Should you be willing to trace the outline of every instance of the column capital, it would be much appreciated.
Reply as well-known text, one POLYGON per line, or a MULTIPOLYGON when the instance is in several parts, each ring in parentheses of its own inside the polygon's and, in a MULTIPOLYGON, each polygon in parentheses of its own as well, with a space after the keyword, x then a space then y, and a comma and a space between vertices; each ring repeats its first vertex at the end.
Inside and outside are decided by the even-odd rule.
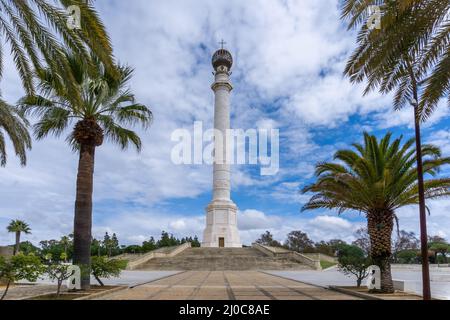
POLYGON ((231 82, 227 81, 216 81, 211 85, 211 89, 214 91, 215 91, 222 87, 226 88, 227 90, 231 92, 233 90, 233 86, 232 86, 231 82))

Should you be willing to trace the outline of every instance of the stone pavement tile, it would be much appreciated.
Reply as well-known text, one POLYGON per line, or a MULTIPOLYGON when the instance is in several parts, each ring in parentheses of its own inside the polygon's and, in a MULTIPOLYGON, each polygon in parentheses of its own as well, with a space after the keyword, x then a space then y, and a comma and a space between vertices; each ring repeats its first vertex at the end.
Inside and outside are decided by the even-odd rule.
POLYGON ((200 288, 196 294, 198 295, 205 296, 210 296, 223 295, 228 296, 227 289, 225 288, 200 288))
POLYGON ((229 299, 228 295, 217 296, 199 295, 194 297, 193 300, 229 300, 229 299))
POLYGON ((253 296, 235 296, 235 299, 238 300, 270 300, 272 299, 264 295, 255 295, 253 296))

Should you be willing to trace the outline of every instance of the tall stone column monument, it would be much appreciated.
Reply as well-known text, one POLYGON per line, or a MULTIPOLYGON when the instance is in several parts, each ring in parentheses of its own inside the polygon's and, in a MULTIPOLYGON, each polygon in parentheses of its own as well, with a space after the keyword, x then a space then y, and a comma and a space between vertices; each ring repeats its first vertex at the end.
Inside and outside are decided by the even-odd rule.
POLYGON ((223 42, 222 49, 217 50, 214 54, 212 60, 214 71, 215 80, 211 87, 215 95, 214 120, 214 128, 222 133, 224 143, 221 149, 216 139, 216 144, 215 155, 217 160, 218 156, 218 152, 222 152, 222 161, 217 161, 214 163, 213 176, 213 199, 206 209, 206 226, 203 236, 202 247, 242 247, 237 226, 237 207, 230 198, 230 165, 227 161, 227 151, 226 130, 230 128, 230 95, 233 87, 230 81, 231 69, 233 62, 232 54, 227 50, 223 48, 223 42))

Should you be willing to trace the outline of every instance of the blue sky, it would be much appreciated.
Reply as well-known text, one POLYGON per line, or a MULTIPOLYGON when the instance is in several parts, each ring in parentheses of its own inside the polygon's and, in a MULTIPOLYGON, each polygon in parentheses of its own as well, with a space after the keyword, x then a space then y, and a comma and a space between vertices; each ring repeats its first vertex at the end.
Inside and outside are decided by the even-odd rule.
MULTIPOLYGON (((339 238, 351 241, 355 230, 364 224, 364 219, 355 212, 338 216, 335 211, 299 212, 307 197, 297 193, 301 187, 311 181, 315 163, 330 160, 335 150, 360 140, 364 130, 380 136, 390 131, 397 135, 413 136, 411 109, 392 112, 391 97, 372 93, 363 98, 361 86, 353 86, 342 75, 346 60, 355 45, 355 35, 341 23, 336 0, 310 1, 282 0, 221 1, 194 0, 186 1, 112 0, 107 2, 98 1, 97 6, 111 36, 117 59, 134 67, 136 72, 130 84, 139 101, 151 107, 155 117, 153 126, 146 132, 140 132, 144 145, 143 153, 123 152, 107 143, 97 150, 94 198, 94 233, 97 237, 106 231, 116 232, 123 243, 138 243, 165 230, 178 236, 201 235, 204 225, 204 209, 211 198, 212 168, 208 166, 176 166, 171 162, 170 152, 174 144, 170 139, 171 132, 178 128, 192 128, 194 120, 212 126, 213 105, 211 56, 223 37, 235 60, 233 71, 232 124, 233 128, 279 128, 281 137, 280 171, 276 176, 260 177, 258 168, 242 166, 233 168, 232 196, 240 210, 238 219, 243 242, 249 244, 268 229, 281 241, 290 230, 304 230, 316 241, 339 238)), ((34 232, 27 239, 37 242, 43 239, 56 238, 71 231, 72 226, 77 158, 62 139, 49 139, 34 143, 27 167, 21 168, 12 156, 6 168, 0 168, 0 230, 4 230, 10 219, 21 218, 29 222, 34 232)), ((450 128, 447 108, 443 104, 424 127, 424 140, 442 146, 445 155, 450 155, 450 128)), ((429 220, 429 232, 450 238, 449 200, 440 200, 429 204, 432 214, 429 220)), ((6 63, 5 75, 1 83, 2 95, 9 101, 16 101, 23 93, 15 69, 6 63)), ((418 232, 418 211, 415 206, 399 210, 401 229, 418 232)), ((12 236, 0 231, 0 245, 13 242, 12 236)))

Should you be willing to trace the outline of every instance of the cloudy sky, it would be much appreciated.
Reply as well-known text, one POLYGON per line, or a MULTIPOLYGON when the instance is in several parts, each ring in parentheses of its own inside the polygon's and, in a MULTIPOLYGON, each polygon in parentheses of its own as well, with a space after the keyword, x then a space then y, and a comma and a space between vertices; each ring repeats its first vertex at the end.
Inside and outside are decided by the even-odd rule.
MULTIPOLYGON (((105 144, 97 150, 94 188, 94 234, 99 237, 106 231, 115 232, 124 244, 138 243, 165 230, 179 236, 201 235, 204 227, 204 208, 211 199, 212 167, 204 165, 191 166, 173 165, 170 156, 172 147, 171 134, 177 127, 192 130, 193 121, 203 121, 206 127, 211 127, 213 118, 213 94, 210 88, 213 79, 210 59, 220 40, 224 38, 236 61, 233 68, 232 127, 237 128, 278 128, 280 132, 280 170, 277 175, 262 177, 255 166, 233 167, 232 196, 240 210, 238 218, 242 241, 248 245, 267 229, 279 240, 284 240, 287 233, 293 230, 304 230, 315 241, 337 238, 351 241, 355 230, 364 224, 364 219, 356 213, 339 215, 334 211, 299 212, 306 198, 297 191, 311 180, 317 161, 330 160, 335 150, 361 140, 363 130, 381 136, 390 130, 396 135, 413 136, 411 109, 392 112, 391 98, 373 94, 363 97, 361 87, 353 86, 342 75, 346 60, 355 46, 355 35, 340 22, 337 0, 306 1, 290 0, 175 0, 97 1, 97 7, 111 36, 117 59, 134 67, 136 72, 130 84, 139 101, 151 107, 155 117, 153 126, 146 132, 140 131, 144 148, 140 155, 132 151, 122 152, 115 145, 105 144)), ((25 219, 34 231, 27 239, 36 242, 70 233, 72 229, 77 157, 62 139, 49 139, 34 143, 26 168, 19 167, 17 159, 10 157, 6 168, 0 168, 0 244, 13 243, 13 236, 4 231, 10 219, 25 219)), ((447 109, 442 105, 423 129, 424 140, 439 144, 446 155, 450 155, 450 128, 447 109)), ((450 238, 450 200, 430 202, 429 232, 450 238)), ((15 102, 23 93, 10 56, 6 55, 7 64, 1 84, 3 98, 15 102)), ((418 207, 408 207, 398 211, 401 229, 418 232, 418 207)))

